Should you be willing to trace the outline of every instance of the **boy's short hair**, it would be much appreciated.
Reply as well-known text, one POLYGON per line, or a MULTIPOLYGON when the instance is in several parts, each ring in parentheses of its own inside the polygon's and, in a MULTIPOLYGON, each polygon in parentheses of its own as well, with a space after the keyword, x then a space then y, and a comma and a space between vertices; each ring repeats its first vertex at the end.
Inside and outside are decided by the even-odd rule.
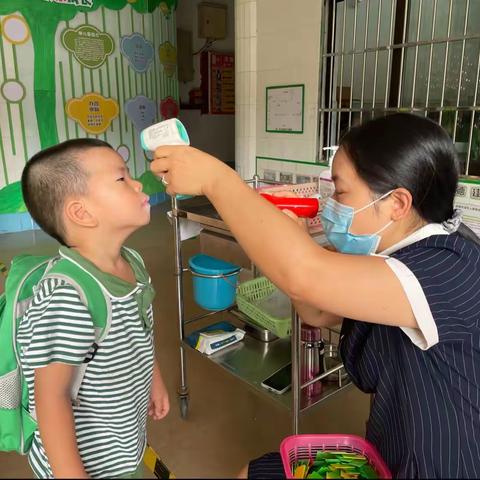
POLYGON ((63 204, 68 195, 84 195, 87 191, 88 174, 79 162, 79 154, 93 148, 104 147, 112 149, 111 145, 99 139, 84 138, 69 140, 43 150, 33 156, 27 163, 23 171, 21 181, 23 196, 26 206, 33 219, 43 230, 62 244, 66 246, 66 233, 62 215, 63 204))

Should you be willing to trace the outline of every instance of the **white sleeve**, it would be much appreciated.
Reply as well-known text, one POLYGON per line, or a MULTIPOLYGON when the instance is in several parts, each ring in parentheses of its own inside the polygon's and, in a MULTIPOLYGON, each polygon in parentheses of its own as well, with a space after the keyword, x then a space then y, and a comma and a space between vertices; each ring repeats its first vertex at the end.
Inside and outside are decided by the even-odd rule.
POLYGON ((413 273, 405 264, 398 260, 390 257, 386 259, 386 262, 399 280, 405 292, 417 322, 419 328, 400 327, 416 346, 423 350, 427 350, 439 342, 438 330, 429 305, 420 283, 413 273))

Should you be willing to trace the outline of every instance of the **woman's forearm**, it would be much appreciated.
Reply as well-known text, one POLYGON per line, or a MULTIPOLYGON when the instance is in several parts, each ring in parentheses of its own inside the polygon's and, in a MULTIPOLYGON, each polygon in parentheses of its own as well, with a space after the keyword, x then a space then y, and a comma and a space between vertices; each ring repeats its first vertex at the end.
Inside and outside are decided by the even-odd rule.
POLYGON ((224 172, 209 184, 205 192, 246 253, 266 276, 295 302, 309 305, 319 310, 331 312, 338 316, 376 323, 413 328, 418 326, 407 297, 400 282, 383 258, 363 255, 348 255, 331 252, 318 245, 299 225, 261 197, 240 179, 236 172, 224 172), (371 301, 374 293, 376 301, 371 301))
POLYGON ((304 303, 339 316, 370 322, 412 328, 419 328, 401 283, 382 257, 342 254, 328 251, 315 243, 301 227, 265 200, 241 180, 235 172, 210 155, 190 147, 171 146, 158 148, 155 153, 155 160, 152 164, 152 170, 166 182, 168 194, 182 193, 207 196, 249 257, 260 269, 267 276, 294 301, 304 303))
POLYGON ((298 302, 293 302, 295 309, 303 322, 309 325, 316 327, 331 327, 339 325, 343 321, 342 317, 326 312, 320 310, 307 304, 298 302))
POLYGON ((301 259, 314 253, 318 260, 321 249, 299 225, 265 200, 261 199, 257 193, 242 181, 233 170, 222 175, 219 179, 221 186, 215 183, 205 192, 207 196, 214 205, 222 219, 229 225, 231 231, 248 255, 264 274, 289 296, 296 290, 296 276, 301 259))

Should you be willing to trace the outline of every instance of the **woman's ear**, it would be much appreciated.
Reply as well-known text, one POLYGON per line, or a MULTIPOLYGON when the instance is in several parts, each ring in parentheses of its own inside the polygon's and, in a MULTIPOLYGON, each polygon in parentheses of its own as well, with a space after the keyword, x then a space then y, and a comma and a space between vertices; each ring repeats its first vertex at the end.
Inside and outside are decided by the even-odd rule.
POLYGON ((412 210, 412 203, 413 201, 411 193, 405 188, 398 188, 392 192, 391 197, 393 204, 393 208, 391 214, 391 220, 396 221, 406 218, 412 210))
POLYGON ((65 204, 64 211, 67 219, 74 224, 82 227, 89 228, 93 228, 97 226, 98 222, 95 216, 91 214, 84 203, 80 200, 70 200, 65 204))

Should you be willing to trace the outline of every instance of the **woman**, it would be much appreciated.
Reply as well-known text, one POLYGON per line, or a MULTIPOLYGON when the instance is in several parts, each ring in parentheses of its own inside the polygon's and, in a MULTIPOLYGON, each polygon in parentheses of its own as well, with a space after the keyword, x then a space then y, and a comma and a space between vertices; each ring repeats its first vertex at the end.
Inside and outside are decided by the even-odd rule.
MULTIPOLYGON (((340 348, 345 367, 356 385, 364 392, 375 393, 366 436, 378 449, 396 478, 431 477, 476 478, 480 477, 480 448, 477 439, 480 432, 480 247, 478 238, 462 224, 453 204, 458 178, 454 147, 446 131, 426 118, 397 113, 354 128, 343 138, 333 163, 334 195, 323 208, 322 221, 327 238, 339 253, 328 251, 317 245, 302 228, 263 199, 226 166, 211 156, 189 147, 163 147, 158 149, 151 169, 167 183, 169 193, 203 194, 208 197, 248 255, 275 284, 291 297, 304 322, 323 327, 338 323, 339 317, 344 318, 340 348)), ((261 460, 251 464, 250 477, 265 471, 261 460)))

